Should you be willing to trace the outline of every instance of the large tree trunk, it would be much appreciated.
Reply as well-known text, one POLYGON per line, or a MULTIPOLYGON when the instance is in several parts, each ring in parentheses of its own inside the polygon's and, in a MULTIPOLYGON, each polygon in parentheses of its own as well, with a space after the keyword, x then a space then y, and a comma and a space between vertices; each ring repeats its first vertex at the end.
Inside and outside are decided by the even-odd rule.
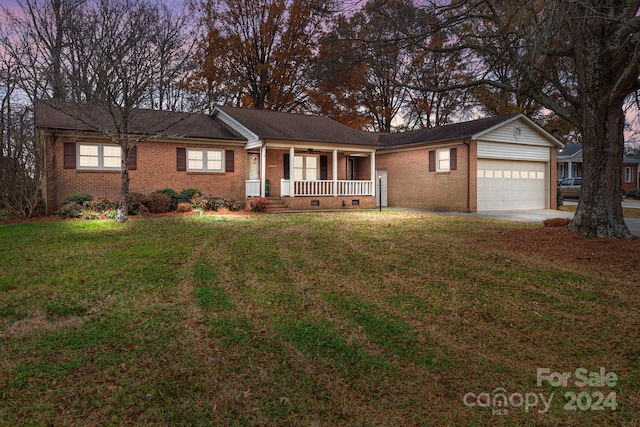
POLYGON ((121 143, 120 145, 122 150, 121 169, 121 185, 120 200, 117 212, 116 221, 119 223, 125 223, 128 219, 128 211, 129 189, 129 185, 130 179, 128 169, 129 171, 129 153, 131 148, 128 143, 121 143))
POLYGON ((624 145, 624 113, 621 105, 610 105, 605 108, 584 109, 584 114, 591 116, 583 119, 586 126, 582 128, 583 146, 583 174, 581 194, 577 210, 575 215, 569 226, 571 230, 578 231, 589 237, 612 238, 628 238, 632 237, 624 221, 621 204, 622 198, 621 170, 623 161, 624 145))

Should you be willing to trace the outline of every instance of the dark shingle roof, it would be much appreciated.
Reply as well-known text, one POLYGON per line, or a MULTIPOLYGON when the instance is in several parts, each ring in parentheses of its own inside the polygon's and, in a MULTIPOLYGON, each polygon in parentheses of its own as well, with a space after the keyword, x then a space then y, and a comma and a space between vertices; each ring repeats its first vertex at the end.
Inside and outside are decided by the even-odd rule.
POLYGON ((582 144, 568 144, 564 147, 557 150, 557 155, 559 158, 562 157, 569 157, 573 156, 582 150, 582 144))
POLYGON ((379 146, 377 134, 355 130, 327 117, 312 115, 287 113, 265 110, 248 109, 223 106, 216 107, 247 128, 262 139, 335 143, 359 145, 379 146))
POLYGON ((382 135, 378 140, 387 148, 414 144, 465 139, 491 128, 520 114, 511 114, 513 115, 499 116, 482 119, 432 128, 428 128, 406 132, 382 135))
MULTIPOLYGON (((157 134, 165 136, 227 140, 238 141, 246 140, 217 120, 206 114, 195 114, 148 110, 134 110, 131 114, 131 123, 129 132, 133 134, 157 134)), ((115 128, 114 120, 104 107, 93 104, 81 104, 40 101, 35 102, 35 117, 36 127, 41 128, 80 131, 114 132, 115 128)))

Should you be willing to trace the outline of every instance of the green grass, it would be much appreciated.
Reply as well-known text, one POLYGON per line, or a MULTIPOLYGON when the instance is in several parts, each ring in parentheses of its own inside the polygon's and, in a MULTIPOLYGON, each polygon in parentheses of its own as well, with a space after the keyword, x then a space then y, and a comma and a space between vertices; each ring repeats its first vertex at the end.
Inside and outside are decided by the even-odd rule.
MULTIPOLYGON (((633 425, 638 422, 640 386, 638 273, 609 271, 592 260, 560 263, 543 253, 517 252, 499 242, 504 231, 537 226, 480 219, 387 211, 284 215, 169 217, 130 220, 126 225, 108 221, 71 221, 0 225, 0 425, 379 425, 633 425), (564 372, 582 367, 616 372, 621 381, 612 391, 617 392, 618 410, 566 412, 561 403, 561 391, 585 392, 570 385, 562 390, 536 386, 536 369, 545 367, 564 372), (491 393, 500 387, 511 393, 559 393, 548 413, 510 407, 507 415, 493 415, 491 408, 464 406, 465 393, 491 393)), ((619 256, 634 256, 632 250, 619 256)))

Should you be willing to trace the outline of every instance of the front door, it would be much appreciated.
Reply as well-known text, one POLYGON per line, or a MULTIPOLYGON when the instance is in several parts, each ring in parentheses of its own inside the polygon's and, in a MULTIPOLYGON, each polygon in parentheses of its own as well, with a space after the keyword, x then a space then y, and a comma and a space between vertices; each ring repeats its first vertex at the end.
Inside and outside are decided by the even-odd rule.
POLYGON ((347 179, 350 180, 355 180, 356 174, 356 159, 353 157, 348 157, 347 160, 347 179))
POLYGON ((249 163, 250 161, 249 170, 249 180, 259 180, 260 178, 260 167, 259 154, 249 154, 249 163))

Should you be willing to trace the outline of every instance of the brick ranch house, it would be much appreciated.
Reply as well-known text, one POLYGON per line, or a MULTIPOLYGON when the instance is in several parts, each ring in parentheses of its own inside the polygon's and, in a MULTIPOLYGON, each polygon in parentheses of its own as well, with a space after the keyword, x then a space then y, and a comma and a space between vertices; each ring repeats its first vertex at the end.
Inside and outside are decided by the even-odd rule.
MULTIPOLYGON (((582 144, 569 144, 564 147, 557 150, 557 162, 558 180, 569 178, 578 178, 582 177, 582 165, 583 161, 582 152, 582 144)), ((635 159, 624 155, 622 167, 622 188, 626 191, 640 187, 640 178, 639 173, 640 160, 635 159)))
MULTIPOLYGON (((187 188, 197 188, 204 193, 231 199, 247 199, 266 195, 293 210, 360 208, 375 208, 381 199, 383 206, 471 212, 484 210, 556 208, 556 149, 563 145, 539 126, 522 114, 495 117, 436 128, 393 134, 381 134, 354 130, 326 117, 219 106, 211 115, 138 110, 132 115, 130 131, 133 138, 145 134, 155 135, 137 144, 130 154, 130 190, 146 194, 167 187, 180 191, 187 188)), ((39 103, 35 105, 36 136, 44 146, 45 160, 43 191, 48 214, 53 213, 67 196, 74 193, 86 193, 115 200, 119 199, 120 179, 120 148, 103 134, 114 129, 105 110, 92 105, 39 103)))

